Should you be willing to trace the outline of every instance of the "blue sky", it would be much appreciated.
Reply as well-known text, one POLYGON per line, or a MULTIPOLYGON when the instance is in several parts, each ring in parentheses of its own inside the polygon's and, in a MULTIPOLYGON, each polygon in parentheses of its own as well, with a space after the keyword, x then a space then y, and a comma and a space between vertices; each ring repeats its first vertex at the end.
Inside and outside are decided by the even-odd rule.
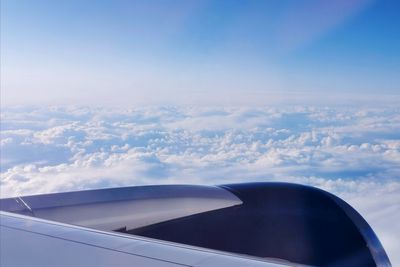
POLYGON ((1 4, 1 26, 2 104, 67 104, 120 105, 165 103, 170 104, 194 103, 198 102, 218 104, 229 98, 228 103, 267 104, 276 99, 283 101, 306 95, 298 101, 313 96, 318 100, 322 94, 345 99, 348 95, 358 96, 384 94, 391 96, 399 94, 400 50, 400 5, 399 1, 381 0, 323 1, 319 0, 291 1, 86 1, 3 0, 1 4))

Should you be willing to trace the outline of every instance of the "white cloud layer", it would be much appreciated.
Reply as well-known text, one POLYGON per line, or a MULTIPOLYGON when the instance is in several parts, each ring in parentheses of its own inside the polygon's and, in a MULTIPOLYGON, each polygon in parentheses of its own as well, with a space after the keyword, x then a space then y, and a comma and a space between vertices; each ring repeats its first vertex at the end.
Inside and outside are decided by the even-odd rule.
POLYGON ((32 108, 8 108, 1 111, 1 197, 117 186, 174 183, 215 184, 237 182, 264 181, 284 181, 313 185, 338 195, 355 207, 370 223, 384 245, 394 266, 400 265, 400 225, 396 222, 400 221, 400 109, 395 107, 387 108, 345 108, 297 106, 278 108, 274 107, 256 108, 237 107, 211 108, 190 108, 160 107, 133 109, 118 109, 70 107, 32 108))

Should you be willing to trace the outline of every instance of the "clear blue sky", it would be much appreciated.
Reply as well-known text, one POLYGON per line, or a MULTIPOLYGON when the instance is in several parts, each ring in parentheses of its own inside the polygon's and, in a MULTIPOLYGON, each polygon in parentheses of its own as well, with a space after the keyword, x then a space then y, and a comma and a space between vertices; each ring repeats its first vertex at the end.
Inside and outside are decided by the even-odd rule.
POLYGON ((257 101, 261 103, 275 97, 282 98, 291 95, 325 95, 329 96, 379 94, 398 95, 400 90, 400 0, 343 0, 327 1, 323 0, 287 1, 266 0, 250 1, 195 1, 187 0, 105 1, 71 0, 67 1, 33 0, 1 0, 1 91, 3 104, 35 104, 50 103, 105 104, 118 105, 122 104, 185 103, 205 102, 218 103, 229 98, 232 103, 257 101))

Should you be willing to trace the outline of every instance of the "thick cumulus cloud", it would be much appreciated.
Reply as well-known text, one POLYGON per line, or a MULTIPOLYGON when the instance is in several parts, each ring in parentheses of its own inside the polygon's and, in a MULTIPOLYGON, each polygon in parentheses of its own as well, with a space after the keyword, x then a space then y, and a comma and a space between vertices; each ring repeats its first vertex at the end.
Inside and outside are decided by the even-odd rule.
POLYGON ((355 207, 373 227, 386 248, 394 265, 400 265, 400 233, 400 162, 400 111, 397 107, 377 108, 346 108, 298 106, 254 108, 239 107, 223 108, 188 108, 162 107, 131 109, 118 109, 67 107, 35 108, 8 108, 1 111, 1 197, 29 194, 132 185, 174 183, 188 183, 211 184, 257 181, 283 181, 301 183, 316 186, 338 195, 355 207))

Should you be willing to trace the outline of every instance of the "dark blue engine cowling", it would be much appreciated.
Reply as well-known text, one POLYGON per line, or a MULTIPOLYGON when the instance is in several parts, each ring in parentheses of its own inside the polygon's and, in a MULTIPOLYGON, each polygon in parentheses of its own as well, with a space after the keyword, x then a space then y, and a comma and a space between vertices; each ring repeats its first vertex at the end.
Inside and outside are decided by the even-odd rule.
POLYGON ((263 257, 283 259, 292 262, 309 265, 322 266, 391 266, 386 254, 374 232, 362 217, 344 201, 324 191, 306 186, 283 183, 249 183, 245 184, 221 185, 244 201, 242 205, 207 212, 164 222, 128 231, 128 233, 186 244, 231 252, 263 257))

